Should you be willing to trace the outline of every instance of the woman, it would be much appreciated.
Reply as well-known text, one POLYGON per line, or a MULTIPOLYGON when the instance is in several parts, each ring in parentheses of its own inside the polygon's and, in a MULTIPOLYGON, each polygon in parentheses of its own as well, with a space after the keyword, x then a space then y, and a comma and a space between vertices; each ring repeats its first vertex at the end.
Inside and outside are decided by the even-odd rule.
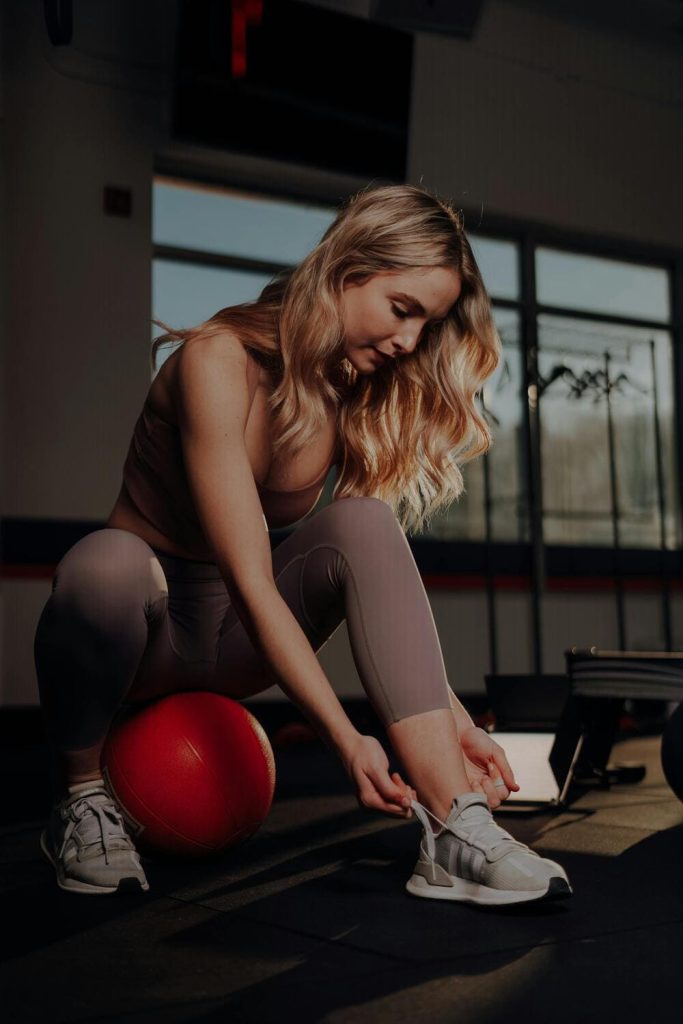
POLYGON ((60 561, 35 637, 35 658, 46 731, 54 757, 55 802, 41 842, 64 890, 102 894, 148 886, 138 855, 101 777, 100 754, 110 723, 122 703, 134 704, 182 689, 214 690, 240 700, 276 684, 302 709, 326 743, 340 756, 362 806, 409 818, 413 809, 424 829, 419 858, 406 890, 419 896, 499 904, 570 894, 563 868, 540 857, 493 823, 491 812, 517 786, 502 749, 473 722, 448 685, 434 620, 403 529, 417 529, 463 491, 459 464, 487 450, 491 439, 473 397, 498 363, 499 344, 486 291, 457 211, 421 187, 398 185, 370 188, 351 198, 315 248, 295 269, 269 283, 257 301, 225 309, 192 331, 170 331, 155 341, 183 341, 158 371, 137 424, 123 471, 123 486, 105 528, 82 538, 60 561), (315 655, 345 618, 359 677, 412 784, 389 772, 385 750, 374 737, 359 734, 345 715, 315 655), (332 503, 310 516, 332 464, 338 468, 332 503), (267 529, 301 521, 299 527, 271 553, 267 529))

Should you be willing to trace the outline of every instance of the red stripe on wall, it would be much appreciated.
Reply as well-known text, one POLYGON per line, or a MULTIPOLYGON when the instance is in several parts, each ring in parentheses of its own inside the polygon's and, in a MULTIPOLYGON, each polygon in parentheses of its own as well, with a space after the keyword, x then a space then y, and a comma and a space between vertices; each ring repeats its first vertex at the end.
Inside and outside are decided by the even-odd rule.
MULTIPOLYGON (((581 576, 577 577, 548 577, 545 586, 547 592, 612 592, 617 588, 614 579, 598 576, 581 576)), ((421 574, 426 589, 457 591, 485 591, 487 584, 484 574, 430 574, 421 574)), ((56 566, 52 564, 8 564, 0 566, 0 579, 52 579, 56 566)), ((531 581, 525 576, 499 576, 494 577, 493 581, 496 592, 530 592, 531 581)), ((662 591, 662 580, 658 577, 639 577, 623 580, 623 589, 632 592, 653 592, 658 593, 662 591)), ((670 581, 670 590, 683 591, 683 579, 676 578, 670 581)))
MULTIPOLYGON (((612 592, 617 588, 614 579, 599 576, 557 577, 546 578, 545 590, 549 592, 612 592)), ((428 589, 465 590, 486 590, 486 576, 480 574, 422 574, 422 580, 428 589)), ((625 591, 660 592, 663 590, 661 577, 637 577, 623 580, 622 585, 625 591)), ((531 581, 525 576, 495 576, 493 582, 496 591, 531 591, 531 581)), ((670 590, 683 590, 683 579, 670 580, 670 590)))

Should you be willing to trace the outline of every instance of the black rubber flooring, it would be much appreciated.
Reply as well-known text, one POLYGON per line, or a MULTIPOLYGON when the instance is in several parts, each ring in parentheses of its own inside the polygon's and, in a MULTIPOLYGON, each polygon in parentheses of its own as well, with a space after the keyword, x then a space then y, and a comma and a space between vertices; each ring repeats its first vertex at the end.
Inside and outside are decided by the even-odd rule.
POLYGON ((586 790, 566 811, 525 816, 499 813, 497 820, 517 837, 565 865, 576 892, 569 901, 488 910, 412 897, 403 890, 417 854, 421 825, 360 809, 339 763, 323 745, 276 751, 278 778, 272 812, 256 836, 216 860, 181 864, 146 862, 151 891, 140 896, 89 897, 61 893, 37 843, 47 797, 36 781, 36 759, 30 750, 2 756, 6 794, 11 794, 11 823, 2 828, 2 945, 0 1013, 6 1021, 158 1023, 323 1021, 338 1024, 449 1022, 679 1022, 683 1017, 682 983, 683 969, 683 809, 661 776, 658 737, 642 737, 618 743, 612 758, 646 762, 648 776, 638 785, 586 790))

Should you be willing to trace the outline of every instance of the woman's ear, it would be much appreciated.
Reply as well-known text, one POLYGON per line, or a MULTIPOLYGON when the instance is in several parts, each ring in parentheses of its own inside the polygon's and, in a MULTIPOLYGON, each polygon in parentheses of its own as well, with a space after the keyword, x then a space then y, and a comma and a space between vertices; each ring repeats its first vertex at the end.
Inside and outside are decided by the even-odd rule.
POLYGON ((355 286, 361 286, 372 276, 366 272, 355 272, 347 275, 342 283, 342 291, 348 287, 355 286))

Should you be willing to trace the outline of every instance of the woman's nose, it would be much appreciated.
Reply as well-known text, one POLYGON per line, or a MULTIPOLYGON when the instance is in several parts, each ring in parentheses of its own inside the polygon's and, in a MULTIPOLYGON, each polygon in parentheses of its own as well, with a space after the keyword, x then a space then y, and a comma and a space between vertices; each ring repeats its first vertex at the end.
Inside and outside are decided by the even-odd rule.
POLYGON ((419 335, 419 331, 407 332, 403 332, 401 336, 395 336, 393 340, 396 355, 403 354, 407 354, 412 352, 416 346, 419 335))

